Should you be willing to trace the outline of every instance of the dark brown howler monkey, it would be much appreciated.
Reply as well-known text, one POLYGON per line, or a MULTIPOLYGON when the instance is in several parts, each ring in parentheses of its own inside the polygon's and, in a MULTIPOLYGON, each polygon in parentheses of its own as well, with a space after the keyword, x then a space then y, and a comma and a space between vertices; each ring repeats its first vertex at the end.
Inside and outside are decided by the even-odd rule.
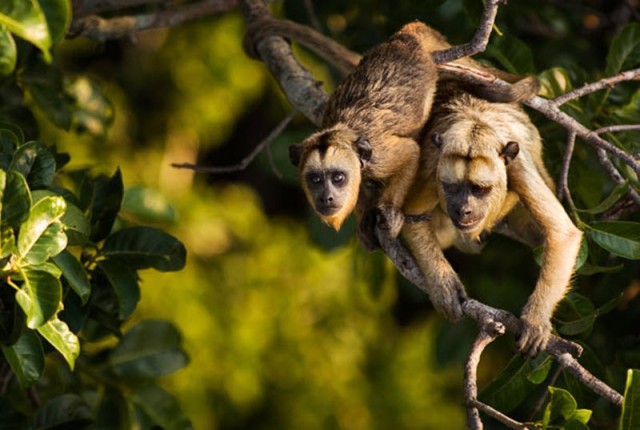
MULTIPOLYGON (((338 230, 349 214, 356 210, 359 236, 368 249, 379 247, 373 230, 376 225, 391 238, 397 237, 404 222, 404 215, 401 209, 417 170, 419 155, 418 136, 429 116, 439 73, 430 53, 450 46, 440 34, 421 22, 413 22, 404 26, 387 40, 372 49, 358 62, 357 56, 343 53, 321 35, 308 28, 288 21, 264 17, 248 27, 245 47, 251 55, 257 37, 276 35, 293 38, 331 61, 336 55, 346 57, 332 62, 347 70, 357 62, 357 66, 336 89, 328 101, 320 130, 300 143, 290 147, 291 162, 298 167, 303 188, 310 203, 324 222, 338 230), (361 194, 361 185, 369 190, 361 194)), ((520 81, 507 90, 483 88, 487 96, 496 99, 520 100, 535 95, 539 85, 535 78, 523 78, 503 73, 502 78, 520 81)), ((476 69, 489 70, 471 59, 463 58, 453 63, 476 69)))
POLYGON ((426 279, 430 298, 436 310, 455 321, 463 317, 462 302, 466 297, 464 286, 441 250, 454 245, 464 251, 479 251, 484 234, 493 231, 502 231, 531 245, 545 244, 543 260, 537 284, 521 313, 522 330, 517 343, 518 350, 533 356, 544 350, 551 333, 551 317, 557 304, 567 293, 581 241, 581 232, 574 225, 553 192, 554 185, 542 161, 542 147, 539 133, 523 110, 514 103, 493 103, 476 98, 462 90, 452 81, 439 86, 435 106, 422 143, 421 161, 415 183, 406 200, 404 211, 408 214, 431 214, 430 221, 404 224, 403 235, 426 279))

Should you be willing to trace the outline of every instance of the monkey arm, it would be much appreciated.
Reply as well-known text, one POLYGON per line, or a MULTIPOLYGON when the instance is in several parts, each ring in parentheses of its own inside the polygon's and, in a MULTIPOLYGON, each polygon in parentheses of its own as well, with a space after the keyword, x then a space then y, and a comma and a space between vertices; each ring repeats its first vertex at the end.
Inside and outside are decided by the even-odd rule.
POLYGON ((518 341, 518 348, 534 356, 545 348, 551 331, 551 318, 557 304, 564 296, 568 290, 580 246, 582 235, 581 231, 574 225, 558 200, 547 185, 528 154, 525 152, 509 165, 508 171, 509 185, 512 190, 518 193, 522 201, 540 227, 544 237, 544 250, 542 266, 535 289, 523 309, 521 317, 524 324, 523 331, 518 341))
POLYGON ((444 255, 434 231, 434 223, 438 221, 435 216, 429 221, 425 221, 413 223, 405 223, 402 233, 405 240, 426 280, 427 293, 435 309, 447 318, 453 321, 458 321, 464 316, 462 304, 467 297, 465 289, 457 274, 444 255))
POLYGON ((374 146, 373 154, 374 160, 370 168, 371 177, 383 181, 384 187, 376 206, 380 212, 379 227, 388 232, 389 236, 393 238, 397 237, 401 230, 404 222, 404 215, 402 208, 406 197, 414 181, 418 167, 420 155, 420 150, 416 141, 412 138, 396 136, 384 136, 378 145, 374 146))

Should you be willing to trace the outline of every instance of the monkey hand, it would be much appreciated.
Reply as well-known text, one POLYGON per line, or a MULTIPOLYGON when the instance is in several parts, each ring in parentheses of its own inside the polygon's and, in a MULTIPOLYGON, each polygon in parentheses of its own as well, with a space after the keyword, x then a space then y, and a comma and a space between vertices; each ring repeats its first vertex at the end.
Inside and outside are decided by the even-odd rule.
POLYGON ((377 222, 376 221, 377 226, 391 238, 397 238, 404 224, 405 217, 403 212, 396 207, 389 205, 383 205, 378 207, 377 222))
POLYGON ((434 282, 429 282, 429 297, 436 311, 444 316, 451 321, 456 322, 462 319, 464 315, 462 305, 467 298, 465 288, 455 272, 451 273, 440 278, 434 282))
POLYGON ((534 357, 546 349, 547 344, 550 337, 552 328, 549 319, 534 315, 525 311, 520 319, 522 323, 521 332, 517 339, 516 345, 518 350, 529 357, 534 357))

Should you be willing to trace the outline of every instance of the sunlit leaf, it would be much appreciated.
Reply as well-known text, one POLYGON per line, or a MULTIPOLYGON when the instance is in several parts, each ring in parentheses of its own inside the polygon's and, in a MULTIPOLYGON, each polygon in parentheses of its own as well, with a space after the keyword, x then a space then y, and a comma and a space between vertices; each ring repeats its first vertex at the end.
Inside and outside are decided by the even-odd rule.
MULTIPOLYGON (((57 196, 43 198, 39 201, 31 208, 28 219, 22 225, 18 236, 17 245, 19 255, 23 257, 27 256, 49 227, 60 219, 66 209, 66 203, 62 197, 57 196)), ((53 241, 49 243, 48 237, 44 237, 47 245, 55 246, 59 246, 59 242, 53 242, 58 239, 52 239, 53 241)))
POLYGON ((133 402, 156 424, 162 428, 168 430, 188 430, 193 428, 188 418, 185 416, 175 398, 162 389, 154 385, 145 385, 133 388, 132 397, 133 402))
POLYGON ((14 39, 8 31, 0 27, 0 78, 9 76, 14 72, 17 61, 17 48, 14 39))
POLYGON ((10 346, 3 346, 2 351, 12 370, 18 378, 22 388, 28 388, 41 378, 44 368, 45 361, 43 348, 40 340, 35 332, 31 330, 24 330, 16 343, 10 346))
POLYGON ((65 322, 60 320, 57 318, 53 318, 43 325, 38 327, 37 331, 57 350, 60 352, 67 362, 71 370, 73 370, 75 365, 75 361, 80 352, 80 344, 77 337, 69 328, 65 322))
POLYGON ((62 271, 64 277, 73 290, 80 298, 84 305, 87 301, 91 291, 91 287, 88 276, 83 266, 73 254, 66 250, 53 257, 54 262, 62 271))
POLYGON ((113 106, 103 93, 100 87, 93 81, 86 77, 81 77, 70 83, 66 88, 67 93, 74 101, 72 109, 72 126, 74 130, 80 133, 87 133, 96 136, 105 136, 109 127, 112 123, 114 118, 114 111, 113 106))
POLYGON ((160 230, 144 226, 136 226, 119 230, 108 237, 105 241, 101 254, 111 260, 117 260, 132 268, 138 269, 153 268, 160 271, 173 271, 183 269, 186 258, 186 250, 183 244, 174 237, 160 230))
POLYGON ((118 303, 118 314, 120 321, 128 318, 135 309, 140 299, 140 292, 137 275, 134 269, 130 268, 126 263, 115 260, 107 260, 98 262, 98 266, 107 278, 116 296, 118 303))
POLYGON ((46 229, 34 244, 24 258, 25 261, 32 265, 38 265, 45 262, 50 258, 60 253, 67 246, 67 237, 64 231, 63 225, 59 222, 55 221, 46 228, 46 229))
POLYGON ((67 202, 67 208, 64 215, 62 216, 60 220, 63 224, 68 238, 68 245, 83 245, 88 241, 91 230, 91 227, 88 219, 77 206, 71 203, 67 202))
POLYGON ((640 370, 636 369, 629 369, 627 373, 627 378, 624 395, 624 399, 622 407, 622 414, 618 429, 621 430, 637 430, 640 426, 640 370))
POLYGON ((188 362, 188 357, 180 346, 181 340, 180 335, 175 327, 169 322, 157 320, 145 320, 132 328, 125 334, 120 342, 111 354, 109 362, 116 374, 126 377, 139 378, 152 378, 168 374, 184 367, 188 362))
POLYGON ((636 66, 640 61, 640 23, 633 22, 624 27, 617 35, 613 37, 611 43, 607 57, 607 63, 605 71, 605 76, 612 76, 622 71, 636 66))
POLYGON ((27 326, 32 329, 40 327, 54 316, 58 310, 62 296, 62 288, 59 279, 47 272, 30 270, 26 270, 22 286, 16 293, 16 299, 25 313, 27 318, 27 326))
POLYGON ((125 189, 122 205, 123 212, 134 217, 138 220, 152 222, 175 222, 176 218, 176 213, 174 208, 167 198, 160 192, 152 188, 138 186, 125 189))
POLYGON ((640 259, 640 224, 634 222, 619 221, 615 222, 598 222, 591 225, 587 233, 590 238, 599 245, 608 251, 616 255, 629 259, 640 259))
POLYGON ((544 71, 538 75, 541 85, 541 89, 540 94, 547 98, 554 98, 570 91, 573 89, 571 79, 567 70, 560 67, 556 67, 544 71))
POLYGON ((75 394, 63 394, 48 401, 39 408, 34 417, 34 428, 41 429, 84 429, 93 422, 91 408, 81 397, 75 394))
POLYGON ((563 423, 571 418, 574 414, 577 408, 577 403, 571 394, 566 390, 554 387, 548 387, 550 394, 551 394, 549 403, 544 411, 543 422, 546 425, 558 422, 563 423))
POLYGON ((45 16, 36 0, 3 0, 0 4, 0 25, 4 25, 9 31, 37 46, 43 53, 47 61, 50 61, 50 56, 49 49, 51 46, 51 40, 45 16))
POLYGON ((37 0, 46 18, 52 45, 62 40, 65 36, 68 30, 71 20, 71 2, 68 0, 37 0))

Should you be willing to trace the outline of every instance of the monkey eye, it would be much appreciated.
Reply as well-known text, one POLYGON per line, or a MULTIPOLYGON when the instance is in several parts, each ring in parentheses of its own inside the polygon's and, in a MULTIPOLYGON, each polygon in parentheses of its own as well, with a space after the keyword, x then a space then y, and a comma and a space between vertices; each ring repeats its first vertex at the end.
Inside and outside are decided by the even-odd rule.
POLYGON ((471 187, 471 192, 474 196, 479 197, 484 197, 490 193, 491 191, 491 187, 489 186, 481 186, 476 184, 472 184, 471 187))
POLYGON ((336 172, 332 175, 331 179, 334 184, 339 184, 343 183, 346 177, 344 173, 342 172, 336 172))
POLYGON ((307 175, 307 179, 308 183, 315 185, 317 185, 321 183, 322 181, 322 177, 320 174, 316 173, 311 173, 307 175))

